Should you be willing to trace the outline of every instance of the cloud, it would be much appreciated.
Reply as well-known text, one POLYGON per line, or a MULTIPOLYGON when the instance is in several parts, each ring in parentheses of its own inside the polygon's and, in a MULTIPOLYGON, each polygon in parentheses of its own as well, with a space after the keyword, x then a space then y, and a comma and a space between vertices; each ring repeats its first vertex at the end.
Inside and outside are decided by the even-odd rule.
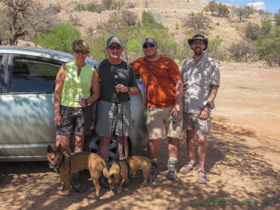
POLYGON ((250 6, 254 7, 253 8, 257 10, 261 10, 266 11, 268 9, 265 4, 264 2, 256 2, 252 3, 248 3, 247 5, 250 6))

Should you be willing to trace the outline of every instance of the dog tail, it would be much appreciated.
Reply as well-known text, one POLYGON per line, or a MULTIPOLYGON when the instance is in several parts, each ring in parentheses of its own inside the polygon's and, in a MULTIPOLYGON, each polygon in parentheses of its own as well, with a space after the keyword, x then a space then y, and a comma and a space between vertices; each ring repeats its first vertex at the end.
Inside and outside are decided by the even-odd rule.
POLYGON ((103 174, 107 179, 109 177, 109 173, 106 163, 104 159, 102 159, 103 169, 103 174))

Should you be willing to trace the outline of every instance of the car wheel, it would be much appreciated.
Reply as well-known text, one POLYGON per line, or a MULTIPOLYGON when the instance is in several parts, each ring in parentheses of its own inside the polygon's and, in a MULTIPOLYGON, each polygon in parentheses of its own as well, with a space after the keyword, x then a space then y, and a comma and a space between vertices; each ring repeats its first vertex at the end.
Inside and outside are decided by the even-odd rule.
MULTIPOLYGON (((109 147, 109 161, 112 160, 118 160, 118 143, 114 136, 113 138, 112 135, 110 140, 109 147)), ((91 152, 98 154, 99 154, 100 137, 95 137, 89 142, 88 147, 88 151, 91 152)))

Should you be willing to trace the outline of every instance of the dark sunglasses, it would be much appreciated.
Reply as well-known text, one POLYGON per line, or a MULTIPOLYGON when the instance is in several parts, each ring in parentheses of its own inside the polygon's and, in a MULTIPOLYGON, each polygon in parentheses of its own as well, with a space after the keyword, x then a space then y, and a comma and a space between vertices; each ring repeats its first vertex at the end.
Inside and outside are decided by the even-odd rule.
POLYGON ((204 45, 204 41, 193 41, 193 43, 191 44, 196 45, 204 45))
POLYGON ((114 46, 110 45, 108 48, 112 50, 117 49, 115 50, 120 50, 121 48, 121 46, 114 46))
POLYGON ((146 44, 142 47, 146 49, 150 47, 151 48, 155 47, 155 45, 153 44, 146 44))
POLYGON ((85 54, 89 52, 88 50, 74 50, 75 53, 78 54, 80 53, 85 54))

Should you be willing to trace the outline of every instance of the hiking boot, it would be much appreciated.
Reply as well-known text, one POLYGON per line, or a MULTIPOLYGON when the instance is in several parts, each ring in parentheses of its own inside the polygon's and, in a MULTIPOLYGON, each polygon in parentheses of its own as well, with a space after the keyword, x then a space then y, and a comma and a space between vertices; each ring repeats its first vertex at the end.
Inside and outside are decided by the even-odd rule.
POLYGON ((168 166, 167 164, 168 169, 168 173, 167 178, 170 180, 176 180, 177 178, 177 170, 176 166, 178 161, 176 160, 168 160, 168 166))
POLYGON ((81 187, 79 180, 79 173, 74 173, 76 174, 71 174, 70 181, 72 187, 72 191, 75 192, 79 192, 81 187))
POLYGON ((153 160, 150 160, 151 164, 151 167, 149 177, 148 183, 150 184, 155 181, 157 173, 157 161, 153 160))

